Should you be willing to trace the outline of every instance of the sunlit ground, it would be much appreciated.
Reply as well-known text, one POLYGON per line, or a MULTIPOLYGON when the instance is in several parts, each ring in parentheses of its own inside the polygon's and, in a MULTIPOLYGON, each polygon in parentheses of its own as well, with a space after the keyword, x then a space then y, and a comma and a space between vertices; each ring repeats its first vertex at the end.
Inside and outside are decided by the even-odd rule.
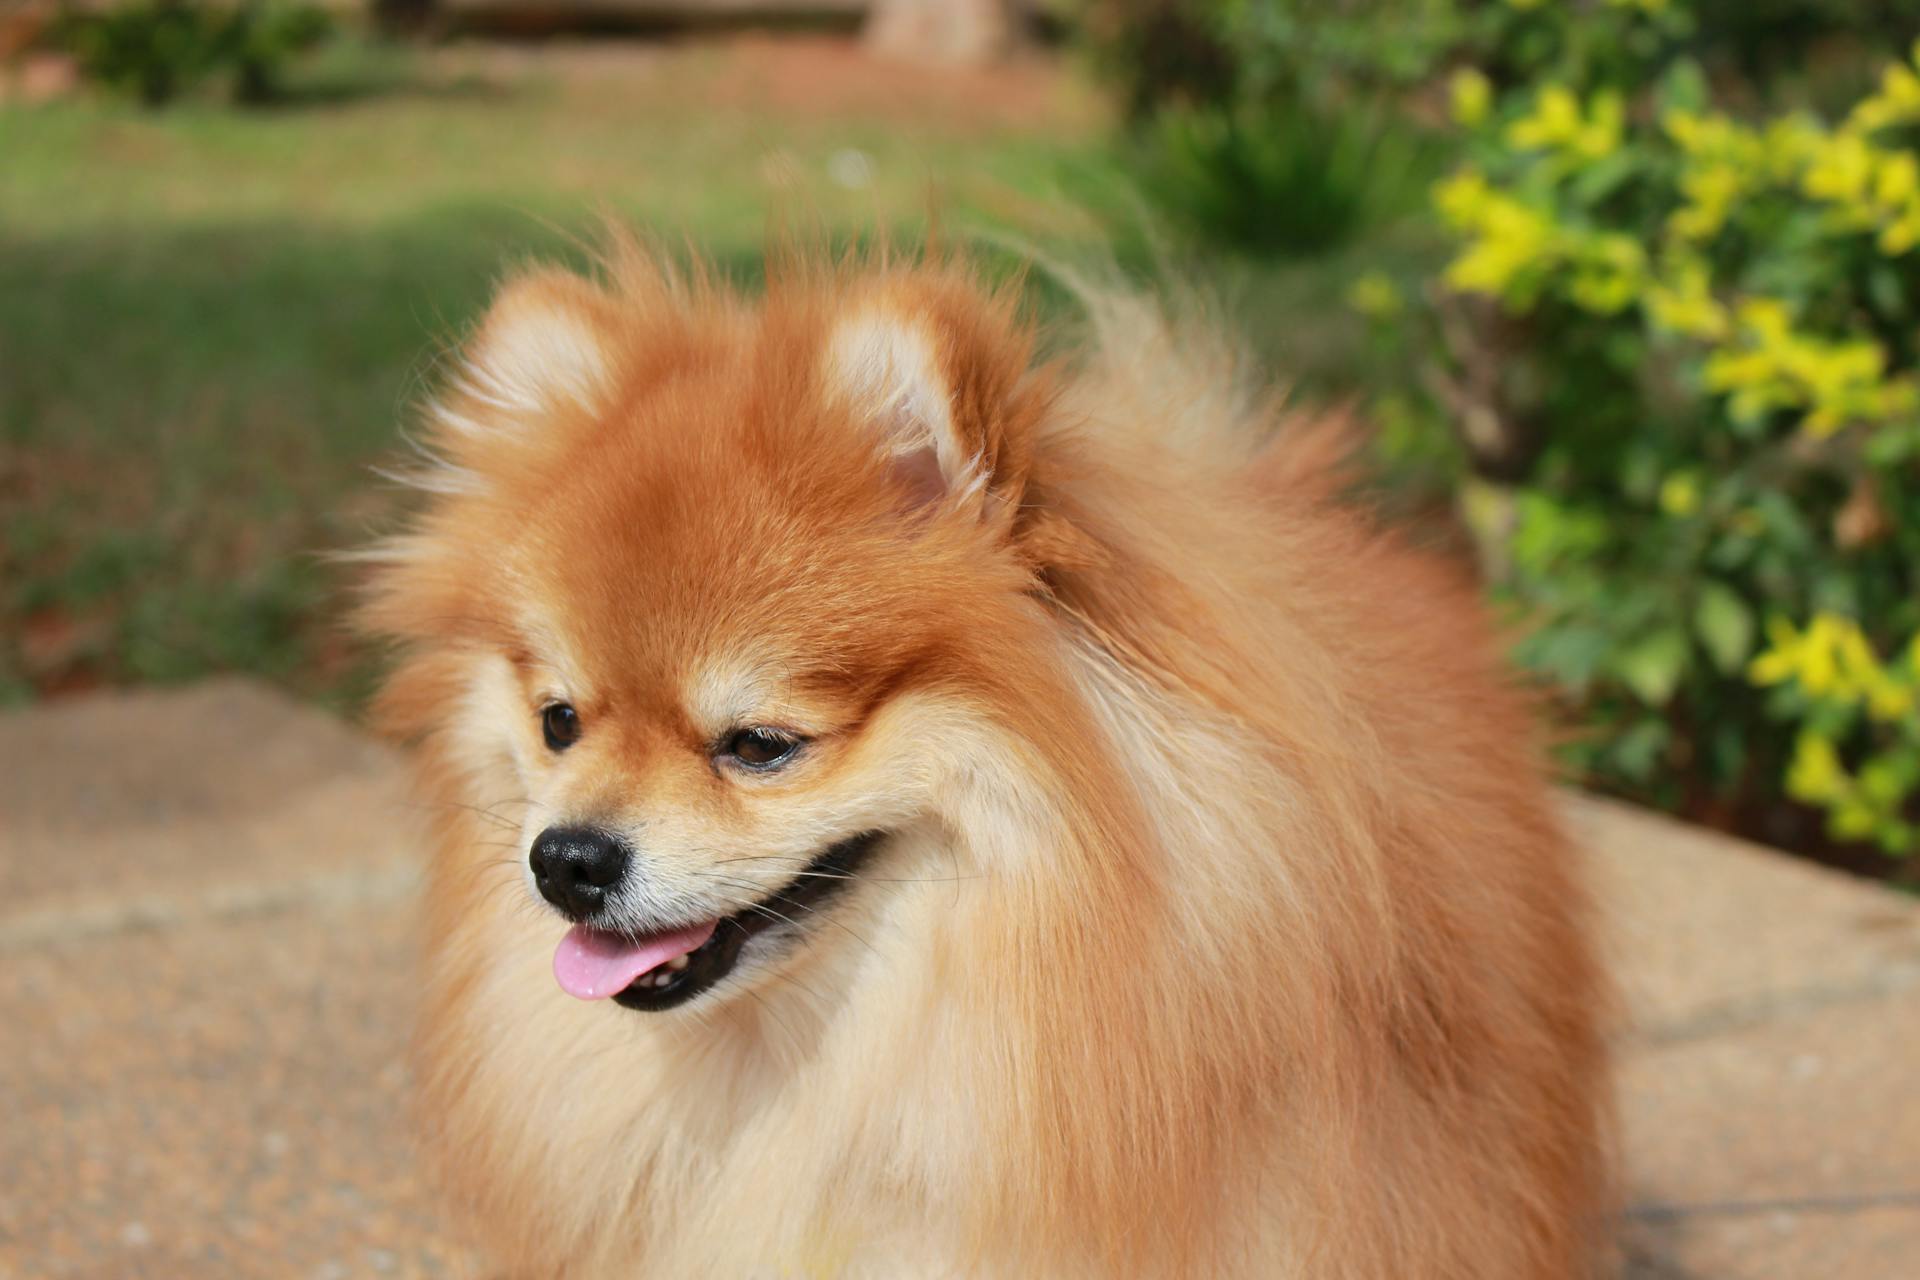
MULTIPOLYGON (((988 72, 933 72, 873 64, 847 42, 754 40, 734 44, 478 46, 410 53, 349 43, 304 70, 291 105, 251 114, 208 102, 156 114, 89 97, 0 110, 0 603, 0 685, 4 698, 107 682, 185 679, 216 669, 253 670, 309 695, 351 707, 372 672, 366 654, 337 628, 339 575, 319 553, 357 543, 391 515, 398 497, 369 474, 434 376, 434 358, 464 331, 504 266, 537 254, 576 258, 603 211, 698 246, 733 274, 753 278, 768 226, 782 216, 844 239, 883 229, 917 240, 932 209, 955 237, 988 230, 1075 253, 1122 236, 1122 258, 1152 258, 1101 96, 1067 65, 1037 62, 988 72)), ((1172 275, 1200 272, 1251 320, 1257 343, 1311 390, 1357 383, 1359 331, 1340 299, 1371 249, 1279 269, 1173 262, 1172 275)))

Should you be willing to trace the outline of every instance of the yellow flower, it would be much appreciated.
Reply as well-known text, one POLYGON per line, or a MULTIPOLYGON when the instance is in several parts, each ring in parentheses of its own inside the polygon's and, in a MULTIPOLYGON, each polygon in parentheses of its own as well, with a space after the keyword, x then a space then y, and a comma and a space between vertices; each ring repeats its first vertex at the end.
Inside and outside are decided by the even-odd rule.
POLYGON ((1456 71, 1449 81, 1450 108, 1453 121, 1470 129, 1483 123, 1490 113, 1493 100, 1492 84, 1479 69, 1468 67, 1456 71))
POLYGON ((1886 757, 1876 757, 1864 762, 1858 774, 1859 793, 1884 813, 1898 805, 1907 790, 1907 784, 1902 771, 1896 762, 1886 757))
POLYGON ((1882 675, 1878 660, 1857 623, 1849 619, 1836 619, 1833 630, 1835 663, 1837 671, 1836 691, 1850 699, 1865 693, 1882 675))
POLYGON ((1877 241, 1880 251, 1892 257, 1902 256, 1920 242, 1920 159, 1910 150, 1878 152, 1872 192, 1873 216, 1881 224, 1877 241))
POLYGON ((1584 310, 1599 315, 1615 315, 1632 304, 1639 292, 1640 287, 1637 279, 1630 275, 1600 271, 1583 270, 1575 275, 1568 286, 1568 295, 1573 302, 1584 310))
POLYGON ((1885 350, 1875 341, 1864 338, 1824 339, 1793 331, 1790 310, 1777 299, 1760 297, 1743 300, 1737 308, 1738 336, 1709 355, 1702 372, 1708 390, 1729 394, 1728 411, 1739 421, 1752 422, 1778 410, 1805 409, 1800 428, 1815 438, 1825 438, 1854 423, 1883 421, 1899 415, 1915 402, 1916 388, 1908 378, 1888 379, 1885 350))
POLYGON ((1786 788, 1791 796, 1810 803, 1823 803, 1838 800, 1848 790, 1850 781, 1832 741, 1811 730, 1803 730, 1797 737, 1794 755, 1786 779, 1786 788))
POLYGON ((1661 119, 1662 128, 1681 150, 1691 154, 1699 150, 1705 123, 1703 117, 1693 112, 1676 108, 1665 113, 1661 119))
POLYGON ((1845 128, 1863 133, 1870 133, 1894 125, 1911 123, 1920 119, 1920 78, 1911 67, 1896 63, 1888 66, 1883 73, 1878 92, 1857 104, 1847 118, 1845 128))
POLYGON ((1795 681, 1809 694, 1818 697, 1834 689, 1838 670, 1835 653, 1841 619, 1822 613, 1815 616, 1804 632, 1797 630, 1789 620, 1778 618, 1770 619, 1766 626, 1770 647, 1749 662, 1747 675, 1752 684, 1767 686, 1795 681))
POLYGON ((1754 657, 1748 666, 1747 674, 1750 682, 1763 687, 1785 683, 1795 677, 1799 666, 1799 655, 1803 642, 1799 632, 1790 621, 1784 618, 1773 617, 1765 625, 1771 647, 1754 657))
POLYGON ((1817 154, 1802 176, 1801 185, 1808 196, 1846 206, 1856 206, 1865 200, 1874 169, 1872 150, 1861 135, 1843 132, 1834 136, 1817 154))
POLYGON ((1818 614, 1813 618, 1801 643, 1796 677, 1803 690, 1815 698, 1835 691, 1839 676, 1835 645, 1837 637, 1836 618, 1827 614, 1818 614))
POLYGON ((1742 170, 1762 168, 1767 156, 1767 148, 1757 133, 1722 113, 1702 115, 1675 108, 1661 117, 1661 125, 1673 142, 1690 158, 1728 163, 1742 170))
POLYGON ((1463 292, 1480 292, 1498 296, 1506 293, 1523 271, 1558 256, 1556 229, 1544 214, 1503 193, 1491 192, 1474 176, 1446 184, 1435 194, 1444 214, 1458 225, 1477 234, 1442 274, 1448 286, 1463 292))
POLYGON ((1729 212, 1747 185, 1734 165, 1722 162, 1713 162, 1700 167, 1684 169, 1679 180, 1680 189, 1688 203, 1671 215, 1668 225, 1674 235, 1686 240, 1705 240, 1717 234, 1725 224, 1729 212))
POLYGON ((1668 136, 1683 152, 1692 153, 1697 149, 1703 120, 1697 113, 1683 109, 1676 108, 1667 111, 1660 118, 1660 126, 1668 136))
POLYGON ((1877 239, 1877 244, 1881 252, 1890 257, 1900 257, 1911 251, 1920 240, 1920 210, 1907 214, 1882 228, 1877 239))
POLYGON ((1486 238, 1470 245, 1448 265, 1442 277, 1448 286, 1460 292, 1501 295, 1535 256, 1530 245, 1486 238))
POLYGON ((1507 141, 1513 146, 1528 149, 1545 149, 1566 144, 1576 136, 1583 124, 1579 100, 1570 89, 1560 84, 1550 84, 1543 87, 1536 96, 1533 112, 1511 123, 1506 132, 1507 141))
POLYGON ((1655 325, 1673 332, 1708 341, 1722 339, 1730 329, 1728 311, 1712 296, 1707 266, 1701 259, 1689 257, 1665 273, 1667 280, 1653 282, 1648 288, 1644 301, 1646 312, 1655 325))
POLYGON ((1877 831, 1879 824, 1878 817, 1871 807, 1859 800, 1848 799, 1840 802, 1831 809, 1828 822, 1829 829, 1833 835, 1841 839, 1858 840, 1869 838, 1877 831))
POLYGON ((1641 291, 1646 272, 1645 253, 1637 241, 1621 233, 1600 233, 1584 236, 1570 235, 1565 238, 1567 248, 1575 261, 1577 269, 1569 288, 1569 295, 1576 304, 1597 314, 1614 314, 1632 303, 1641 291))
POLYGON ((1828 136, 1826 129, 1815 119, 1805 113, 1797 113, 1774 121, 1767 128, 1761 154, 1763 159, 1762 167, 1770 179, 1777 182, 1792 182, 1825 143, 1828 136))
POLYGON ((1737 309, 1738 320, 1743 327, 1752 331, 1765 343, 1773 344, 1784 340, 1790 331, 1791 313, 1785 302, 1760 295, 1742 300, 1737 309))
POLYGON ((1817 613, 1803 633, 1785 619, 1771 618, 1766 626, 1770 647, 1748 663, 1748 681, 1762 687, 1797 681, 1810 696, 1835 699, 1850 704, 1866 699, 1870 713, 1888 720, 1913 711, 1917 691, 1894 670, 1883 666, 1856 621, 1828 613, 1817 613))
POLYGON ((1618 93, 1606 90, 1596 94, 1586 112, 1572 90, 1561 84, 1548 84, 1538 92, 1532 112, 1509 125, 1505 135, 1509 145, 1526 150, 1562 150, 1587 161, 1602 159, 1619 148, 1625 122, 1624 101, 1618 93))
POLYGON ((1380 271, 1369 271, 1357 278, 1347 291, 1347 301, 1354 310, 1372 319, 1387 319, 1399 313, 1402 307, 1402 298, 1392 279, 1380 271))
POLYGON ((1774 361, 1763 352, 1720 351, 1708 359, 1704 371, 1705 382, 1709 390, 1724 392, 1742 390, 1756 390, 1770 383, 1774 369, 1774 361))
POLYGON ((1909 645, 1906 673, 1882 664, 1856 621, 1822 612, 1800 633, 1787 619, 1773 618, 1766 623, 1770 647, 1748 663, 1748 681, 1761 687, 1796 681, 1808 695, 1857 706, 1863 700, 1870 717, 1883 722, 1895 722, 1913 715, 1920 704, 1920 690, 1914 681, 1920 676, 1920 636, 1909 645))
POLYGON ((1660 486, 1658 500, 1661 510, 1667 514, 1679 518, 1684 518, 1693 514, 1698 508, 1700 500, 1700 486, 1697 474, 1690 472, 1676 472, 1666 477, 1660 486))
POLYGON ((1904 720, 1913 715, 1916 709, 1916 697, 1914 688, 1901 684, 1890 675, 1883 673, 1876 677, 1866 690, 1868 712, 1870 716, 1883 722, 1896 722, 1904 720))
POLYGON ((1874 178, 1873 198, 1876 203, 1885 206, 1901 205, 1911 201, 1920 190, 1920 163, 1912 151, 1900 151, 1888 154, 1882 159, 1874 178))
POLYGON ((1724 309, 1708 295, 1695 296, 1669 290, 1662 286, 1654 286, 1649 292, 1646 300, 1649 313, 1657 325, 1681 334, 1710 341, 1723 336, 1728 328, 1724 309))
POLYGON ((1846 418, 1831 407, 1823 406, 1809 412, 1803 420, 1801 425, 1808 435, 1817 440, 1825 440, 1838 433, 1846 424, 1846 418))
POLYGON ((1814 124, 1781 122, 1768 131, 1770 140, 1778 142, 1772 167, 1776 177, 1790 177, 1797 166, 1797 186, 1807 196, 1828 205, 1827 222, 1833 234, 1875 233, 1878 250, 1891 257, 1901 257, 1920 245, 1920 159, 1910 149, 1881 147, 1870 141, 1872 132, 1887 125, 1920 122, 1920 78, 1909 68, 1897 65, 1888 69, 1881 94, 1862 102, 1839 130, 1828 133, 1814 124))
POLYGON ((1595 96, 1591 105, 1590 119, 1574 140, 1573 149, 1587 160, 1598 160, 1611 154, 1620 147, 1625 121, 1624 99, 1616 92, 1604 91, 1595 96))
POLYGON ((1890 377, 1881 383, 1877 389, 1873 416, 1881 420, 1886 420, 1902 416, 1910 416, 1920 409, 1920 387, 1909 374, 1896 377, 1890 377))
POLYGON ((1457 228, 1470 227, 1478 221, 1492 191, 1482 174, 1470 168, 1464 168, 1436 183, 1432 191, 1434 205, 1446 220, 1457 228))
POLYGON ((1853 422, 1878 417, 1886 399, 1881 383, 1885 370, 1885 354, 1878 344, 1866 339, 1822 344, 1807 339, 1799 344, 1799 362, 1791 366, 1805 387, 1814 407, 1802 427, 1820 439, 1853 422))

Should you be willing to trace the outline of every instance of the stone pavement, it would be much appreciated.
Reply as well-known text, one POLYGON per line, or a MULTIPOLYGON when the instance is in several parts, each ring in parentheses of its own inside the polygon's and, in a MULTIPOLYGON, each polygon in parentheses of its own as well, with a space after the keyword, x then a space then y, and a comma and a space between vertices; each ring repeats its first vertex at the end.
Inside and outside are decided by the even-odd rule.
MULTIPOLYGON (((251 683, 223 679, 181 691, 90 696, 0 718, 0 1279, 471 1276, 475 1263, 445 1231, 415 1170, 403 1112, 411 820, 394 757, 330 719, 251 683)), ((1569 814, 1595 860, 1630 1029, 1622 1036, 1621 1088, 1631 1208, 1624 1235, 1635 1280, 1899 1280, 1920 1276, 1920 1109, 1908 1068, 1920 1051, 1920 902, 1610 803, 1573 798, 1569 814)))

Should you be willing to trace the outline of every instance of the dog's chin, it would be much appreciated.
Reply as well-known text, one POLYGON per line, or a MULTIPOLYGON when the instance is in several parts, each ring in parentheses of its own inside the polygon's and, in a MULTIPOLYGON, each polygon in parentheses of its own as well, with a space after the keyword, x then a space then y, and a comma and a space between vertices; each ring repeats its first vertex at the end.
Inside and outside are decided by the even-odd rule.
POLYGON ((642 1012, 658 1012, 676 1008, 715 990, 731 978, 758 967, 783 948, 796 945, 823 922, 835 899, 845 895, 883 842, 887 833, 871 830, 827 846, 780 889, 746 907, 712 922, 711 934, 697 946, 643 972, 611 997, 619 1006, 642 1012))

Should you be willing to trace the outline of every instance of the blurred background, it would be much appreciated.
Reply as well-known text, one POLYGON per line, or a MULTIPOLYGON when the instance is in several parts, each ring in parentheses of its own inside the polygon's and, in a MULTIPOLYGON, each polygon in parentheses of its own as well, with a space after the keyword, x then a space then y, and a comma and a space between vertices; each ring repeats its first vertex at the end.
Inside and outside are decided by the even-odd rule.
MULTIPOLYGON (((602 211, 695 243, 749 281, 772 214, 801 211, 838 239, 921 236, 929 214, 1009 271, 1022 251, 1107 254, 1151 285, 1197 283, 1299 403, 1352 405, 1371 426, 1381 507, 1477 568, 1517 637, 1516 658, 1561 712, 1563 766, 1577 782, 1907 886, 1920 833, 1920 504, 1916 308, 1920 308, 1920 2, 1885 0, 346 0, 7 0, 0 7, 0 701, 24 705, 95 689, 246 672, 351 716, 379 666, 340 626, 342 577, 324 557, 390 523, 405 499, 373 475, 505 265, 537 255, 578 261, 602 211)), ((1032 292, 1043 317, 1064 307, 1042 279, 1032 292)))
MULTIPOLYGON (((0 1027, 0 1278, 481 1276, 420 1175, 403 1115, 417 845, 398 758, 355 728, 382 662, 342 626, 350 576, 329 556, 394 526, 409 499, 379 476, 502 272, 534 256, 585 265, 604 214, 700 249, 752 287, 769 225, 788 215, 838 243, 922 240, 930 220, 1001 273, 1037 254, 1115 267, 1147 288, 1201 293, 1264 373, 1303 406, 1351 409, 1376 466, 1361 499, 1476 574, 1558 722, 1567 816, 1593 874, 1605 948, 1623 993, 1617 1063, 1627 1198, 1620 1241, 1633 1280, 1891 1280, 1920 1258, 1920 1120, 1909 1070, 1920 1043, 1920 154, 1920 0, 0 0, 0 1027)), ((1049 335, 1071 339, 1072 307, 1042 271, 1027 286, 1049 335)))

